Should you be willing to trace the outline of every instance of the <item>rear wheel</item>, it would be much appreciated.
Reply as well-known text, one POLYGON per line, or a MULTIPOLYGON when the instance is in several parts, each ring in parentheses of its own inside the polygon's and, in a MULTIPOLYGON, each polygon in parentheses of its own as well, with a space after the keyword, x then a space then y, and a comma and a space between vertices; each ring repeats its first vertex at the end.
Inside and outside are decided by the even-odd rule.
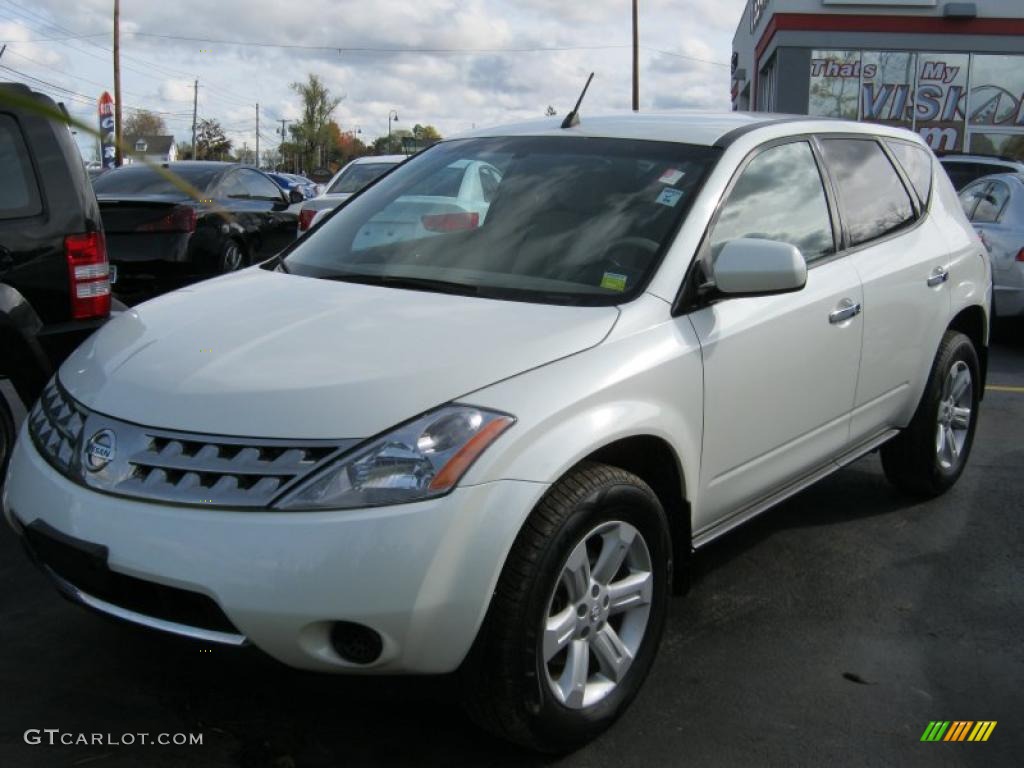
POLYGON ((553 486, 528 519, 509 554, 481 633, 462 671, 467 712, 484 727, 503 737, 541 751, 564 752, 579 747, 607 728, 625 709, 637 693, 652 664, 664 625, 671 568, 671 550, 666 516, 656 496, 642 480, 618 468, 584 462, 553 486))
POLYGON ((977 420, 980 382, 978 357, 972 341, 962 333, 948 330, 942 340, 920 403, 911 423, 899 436, 883 446, 881 452, 883 467, 887 478, 897 487, 906 492, 925 498, 937 496, 952 487, 964 469, 972 446, 977 420))
POLYGON ((245 251, 242 245, 237 241, 233 239, 228 239, 223 243, 219 260, 219 269, 221 273, 237 271, 247 265, 247 259, 245 251))

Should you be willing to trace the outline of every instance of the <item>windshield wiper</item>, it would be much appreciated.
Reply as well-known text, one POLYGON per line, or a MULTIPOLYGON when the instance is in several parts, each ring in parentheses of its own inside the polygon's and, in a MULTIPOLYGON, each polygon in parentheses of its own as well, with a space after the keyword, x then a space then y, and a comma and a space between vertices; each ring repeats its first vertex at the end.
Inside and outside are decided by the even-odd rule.
POLYGON ((434 279, 399 275, 378 275, 358 273, 338 273, 326 276, 325 279, 371 285, 378 285, 390 287, 464 295, 478 295, 479 287, 474 285, 434 279))

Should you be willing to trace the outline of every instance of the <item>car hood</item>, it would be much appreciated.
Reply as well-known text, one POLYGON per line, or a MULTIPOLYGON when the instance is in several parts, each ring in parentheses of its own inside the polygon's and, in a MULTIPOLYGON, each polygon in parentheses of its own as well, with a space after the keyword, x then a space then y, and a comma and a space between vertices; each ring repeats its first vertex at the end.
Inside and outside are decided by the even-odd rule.
POLYGON ((60 381, 75 399, 94 411, 143 425, 202 433, 258 437, 323 439, 371 436, 427 410, 508 377, 597 345, 612 328, 619 314, 615 307, 574 307, 503 301, 331 281, 268 271, 257 267, 166 294, 112 319, 72 354, 60 369, 60 381))

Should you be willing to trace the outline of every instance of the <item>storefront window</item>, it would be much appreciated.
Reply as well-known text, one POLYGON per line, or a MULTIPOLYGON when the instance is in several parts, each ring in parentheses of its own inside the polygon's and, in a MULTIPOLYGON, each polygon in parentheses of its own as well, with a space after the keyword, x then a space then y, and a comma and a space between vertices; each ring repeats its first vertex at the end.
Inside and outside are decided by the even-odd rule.
POLYGON ((861 70, 861 55, 859 51, 813 51, 811 60, 809 102, 809 114, 816 116, 839 117, 857 120, 861 70))
POLYGON ((920 53, 918 59, 914 128, 935 151, 961 151, 964 147, 967 72, 970 58, 968 54, 934 53, 920 53))
POLYGON ((857 119, 912 128, 936 151, 995 154, 1024 159, 1024 56, 954 53, 919 53, 899 51, 814 50, 811 54, 808 109, 810 115, 857 119))
POLYGON ((914 53, 885 51, 865 51, 862 55, 862 72, 860 114, 862 120, 909 127, 912 122, 913 91, 916 57, 914 53))

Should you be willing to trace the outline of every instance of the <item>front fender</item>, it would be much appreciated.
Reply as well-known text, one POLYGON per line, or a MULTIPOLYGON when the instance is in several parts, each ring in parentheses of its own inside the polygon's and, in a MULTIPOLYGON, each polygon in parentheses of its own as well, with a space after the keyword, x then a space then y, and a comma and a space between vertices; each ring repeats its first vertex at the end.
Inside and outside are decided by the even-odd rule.
POLYGON ((462 397, 465 402, 514 414, 518 422, 479 458, 462 482, 467 485, 506 479, 553 483, 579 462, 599 449, 621 439, 636 436, 650 436, 662 439, 676 454, 688 499, 695 510, 703 421, 703 378, 700 346, 688 318, 670 319, 636 332, 612 335, 598 346, 462 397))

